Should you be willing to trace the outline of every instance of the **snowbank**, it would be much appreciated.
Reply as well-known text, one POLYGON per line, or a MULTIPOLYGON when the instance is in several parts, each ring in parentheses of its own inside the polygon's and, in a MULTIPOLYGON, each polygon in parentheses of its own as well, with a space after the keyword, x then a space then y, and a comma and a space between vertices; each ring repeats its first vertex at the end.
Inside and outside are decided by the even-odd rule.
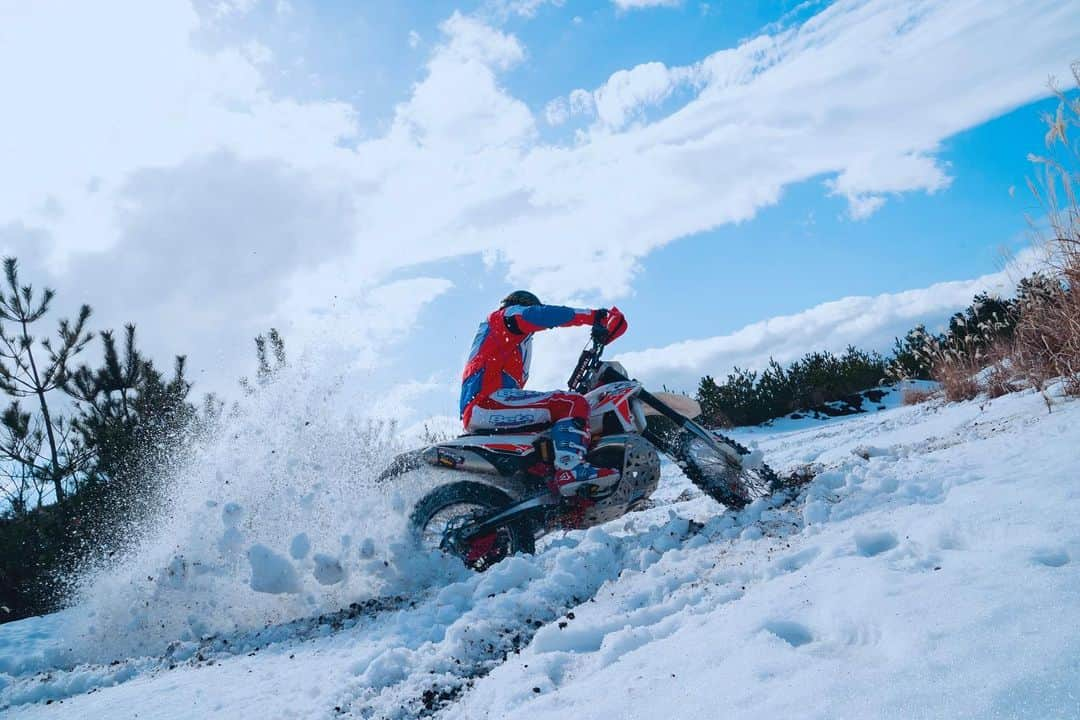
MULTIPOLYGON (((0 626, 0 704, 11 717, 308 717, 585 718, 725 717, 730 718, 1080 718, 1080 565, 1080 482, 1080 403, 1060 400, 1049 415, 1041 397, 1026 392, 988 401, 902 407, 790 429, 757 429, 739 434, 740 441, 756 444, 778 470, 812 465, 818 476, 794 502, 758 502, 739 514, 722 513, 669 465, 654 507, 604 527, 554 537, 533 557, 511 557, 481 576, 431 564, 424 584, 404 581, 413 558, 383 542, 339 542, 352 552, 330 547, 308 527, 285 529, 269 550, 295 570, 303 591, 271 596, 244 586, 247 598, 290 598, 379 576, 390 594, 303 618, 176 639, 167 649, 83 664, 63 650, 86 610, 0 626), (312 539, 292 542, 302 530, 312 539)), ((238 558, 238 578, 252 575, 238 558)), ((225 532, 218 508, 215 534, 225 532)))

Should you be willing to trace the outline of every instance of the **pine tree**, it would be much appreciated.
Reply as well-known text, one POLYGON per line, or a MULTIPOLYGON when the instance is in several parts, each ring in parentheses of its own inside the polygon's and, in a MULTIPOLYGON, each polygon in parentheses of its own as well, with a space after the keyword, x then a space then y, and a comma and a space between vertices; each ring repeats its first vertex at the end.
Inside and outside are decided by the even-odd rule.
POLYGON ((89 305, 83 305, 75 322, 60 320, 57 344, 48 338, 36 341, 31 326, 48 314, 55 292, 47 288, 38 296, 31 285, 19 285, 17 259, 8 256, 3 262, 7 289, 0 292, 0 319, 14 326, 13 331, 0 321, 0 389, 16 399, 2 418, 9 436, 0 451, 12 461, 28 463, 35 473, 45 473, 53 487, 57 502, 62 502, 65 496, 65 480, 77 477, 86 456, 70 436, 70 425, 50 406, 49 399, 53 392, 61 388, 68 376, 68 363, 83 350, 93 335, 84 329, 91 313, 89 305), (20 398, 36 399, 40 414, 39 423, 47 456, 21 457, 19 451, 27 449, 26 441, 34 436, 30 426, 21 422, 25 415, 17 404, 20 398))
POLYGON ((256 379, 254 384, 245 376, 240 379, 241 389, 248 395, 254 394, 259 387, 263 387, 272 382, 275 377, 287 364, 287 359, 284 341, 277 328, 271 328, 267 336, 259 335, 255 338, 257 360, 256 379), (272 353, 273 359, 273 365, 270 360, 272 353))
POLYGON ((182 440, 182 435, 196 412, 186 399, 191 387, 185 376, 185 357, 176 357, 172 378, 168 379, 136 348, 136 326, 129 324, 125 328, 122 356, 112 331, 101 332, 104 355, 103 365, 96 370, 84 365, 70 375, 64 385, 64 390, 77 401, 81 411, 72 423, 82 442, 95 456, 91 473, 96 480, 128 483, 145 482, 160 463, 182 440))
POLYGON ((36 507, 42 507, 48 478, 38 470, 37 464, 44 438, 40 428, 32 427, 30 413, 23 412, 15 402, 3 411, 0 421, 4 434, 0 441, 0 448, 6 462, 0 463, 0 474, 7 482, 1 483, 11 514, 17 516, 24 514, 31 508, 31 492, 36 493, 36 507))
POLYGON ((970 305, 961 312, 954 314, 950 320, 945 343, 950 349, 970 355, 987 348, 997 340, 1011 338, 1015 328, 1017 319, 1017 301, 999 298, 984 292, 976 295, 970 305))
POLYGON ((933 354, 932 349, 942 343, 942 337, 928 332, 925 326, 920 324, 908 332, 903 339, 895 338, 893 353, 887 369, 888 376, 897 380, 915 379, 928 381, 931 377, 933 354))

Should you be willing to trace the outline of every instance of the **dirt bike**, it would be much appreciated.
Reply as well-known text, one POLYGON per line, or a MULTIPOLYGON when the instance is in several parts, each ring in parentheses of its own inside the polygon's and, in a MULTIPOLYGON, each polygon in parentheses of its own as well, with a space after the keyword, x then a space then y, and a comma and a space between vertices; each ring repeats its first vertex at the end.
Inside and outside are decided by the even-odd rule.
POLYGON ((423 549, 439 549, 456 556, 473 569, 482 570, 518 552, 532 553, 536 539, 553 530, 586 528, 613 520, 645 505, 660 480, 660 452, 672 458, 695 485, 726 507, 737 509, 774 490, 779 480, 765 464, 743 463, 751 453, 746 447, 694 421, 702 410, 690 397, 668 393, 649 393, 640 382, 630 379, 620 363, 601 360, 605 346, 602 329, 594 329, 592 341, 582 352, 567 387, 586 396, 590 407, 591 444, 586 459, 595 466, 616 468, 622 473, 618 483, 600 493, 564 498, 551 490, 554 454, 548 426, 474 432, 398 456, 381 477, 386 480, 428 466, 440 469, 446 479, 414 504, 409 525, 423 549))

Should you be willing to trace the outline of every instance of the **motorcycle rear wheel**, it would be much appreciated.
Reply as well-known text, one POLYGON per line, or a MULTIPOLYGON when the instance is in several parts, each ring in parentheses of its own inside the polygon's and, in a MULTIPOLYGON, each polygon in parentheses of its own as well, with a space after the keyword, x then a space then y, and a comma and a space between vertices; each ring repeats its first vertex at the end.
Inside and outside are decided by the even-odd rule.
POLYGON ((458 556, 468 567, 481 572, 504 558, 520 553, 532 554, 535 548, 535 536, 531 522, 520 519, 499 527, 491 539, 486 536, 474 539, 469 547, 458 550, 447 545, 446 541, 449 531, 474 519, 489 515, 513 504, 513 499, 502 490, 483 483, 471 481, 460 481, 436 487, 418 501, 410 516, 410 525, 415 537, 422 548, 441 551, 458 556))

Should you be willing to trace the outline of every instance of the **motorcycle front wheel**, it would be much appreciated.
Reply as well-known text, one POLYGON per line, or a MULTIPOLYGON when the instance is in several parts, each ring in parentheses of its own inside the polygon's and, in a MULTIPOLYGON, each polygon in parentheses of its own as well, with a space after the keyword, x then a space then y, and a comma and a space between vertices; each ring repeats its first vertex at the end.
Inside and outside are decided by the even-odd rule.
POLYGON ((491 533, 475 537, 462 544, 451 542, 455 531, 505 508, 514 502, 504 491, 483 483, 471 481, 460 481, 437 487, 419 500, 410 515, 410 527, 420 547, 426 550, 439 550, 456 556, 472 569, 483 571, 506 557, 519 553, 533 553, 535 538, 533 528, 527 520, 519 519, 498 527, 491 533))
POLYGON ((749 454, 748 450, 732 440, 716 433, 717 441, 728 445, 733 450, 731 454, 719 451, 711 444, 691 433, 684 431, 676 437, 673 450, 685 475, 698 487, 712 498, 730 508, 741 509, 754 500, 767 495, 777 488, 778 482, 777 476, 767 465, 761 464, 756 467, 747 467, 739 458, 749 454))

